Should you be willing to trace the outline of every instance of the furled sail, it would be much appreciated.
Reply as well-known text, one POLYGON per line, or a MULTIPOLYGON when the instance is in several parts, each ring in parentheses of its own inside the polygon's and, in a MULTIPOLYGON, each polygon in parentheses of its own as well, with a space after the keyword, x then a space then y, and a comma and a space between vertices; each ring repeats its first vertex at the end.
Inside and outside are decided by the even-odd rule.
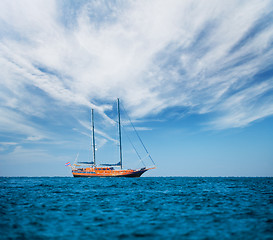
POLYGON ((87 164, 94 164, 93 160, 92 162, 78 162, 76 163, 87 164))
POLYGON ((119 163, 111 164, 99 164, 102 166, 120 166, 121 164, 121 162, 117 162, 119 163))

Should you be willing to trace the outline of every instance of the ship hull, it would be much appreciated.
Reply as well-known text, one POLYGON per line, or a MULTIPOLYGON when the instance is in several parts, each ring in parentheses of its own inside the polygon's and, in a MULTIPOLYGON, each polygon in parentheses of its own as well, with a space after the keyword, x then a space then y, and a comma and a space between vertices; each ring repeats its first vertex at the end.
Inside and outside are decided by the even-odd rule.
POLYGON ((119 174, 118 170, 116 173, 115 171, 111 173, 98 173, 94 172, 90 173, 80 172, 72 172, 73 176, 76 177, 131 177, 129 178, 139 177, 145 172, 149 169, 141 169, 143 170, 139 170, 127 172, 120 172, 119 174))

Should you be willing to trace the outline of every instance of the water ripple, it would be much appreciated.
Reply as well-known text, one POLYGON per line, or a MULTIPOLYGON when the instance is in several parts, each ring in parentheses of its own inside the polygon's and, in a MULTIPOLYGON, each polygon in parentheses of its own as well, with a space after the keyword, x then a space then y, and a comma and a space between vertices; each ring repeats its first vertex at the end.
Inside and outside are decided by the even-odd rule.
POLYGON ((145 178, 135 179, 117 178, 86 178, 82 179, 72 178, 0 178, 0 212, 1 216, 0 227, 1 239, 140 239, 257 239, 273 239, 273 178, 145 178))

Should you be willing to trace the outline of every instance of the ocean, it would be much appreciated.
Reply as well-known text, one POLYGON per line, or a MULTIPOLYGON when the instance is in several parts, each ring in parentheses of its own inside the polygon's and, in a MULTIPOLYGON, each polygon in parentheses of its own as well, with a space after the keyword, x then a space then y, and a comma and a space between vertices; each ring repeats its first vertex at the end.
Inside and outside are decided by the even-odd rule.
POLYGON ((7 178, 1 177, 0 182, 0 229, 1 239, 273 239, 273 178, 228 178, 222 177, 216 178, 194 177, 152 177, 130 178, 87 178, 53 177, 29 178, 25 177, 7 178))

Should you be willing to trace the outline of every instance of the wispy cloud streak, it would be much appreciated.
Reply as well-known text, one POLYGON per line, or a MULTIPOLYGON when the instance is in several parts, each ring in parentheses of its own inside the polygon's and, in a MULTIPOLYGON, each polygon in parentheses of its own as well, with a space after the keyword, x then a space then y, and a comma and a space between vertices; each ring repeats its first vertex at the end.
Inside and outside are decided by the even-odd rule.
MULTIPOLYGON (((138 118, 158 113, 170 107, 184 107, 188 113, 216 113, 216 117, 208 124, 218 129, 246 126, 256 120, 273 114, 273 103, 271 94, 265 94, 272 89, 273 32, 272 1, 216 1, 212 0, 203 2, 187 1, 142 1, 132 2, 122 1, 107 3, 100 1, 87 2, 77 6, 68 1, 0 1, 0 30, 1 93, 2 109, 7 108, 33 116, 45 118, 50 107, 47 103, 50 98, 54 107, 71 105, 95 108, 108 122, 113 123, 106 113, 111 107, 108 103, 120 96, 134 118, 138 118), (264 72, 269 74, 260 77, 264 72)), ((39 138, 35 136, 28 136, 30 141, 39 138)), ((26 132, 35 131, 24 127, 26 132)))

